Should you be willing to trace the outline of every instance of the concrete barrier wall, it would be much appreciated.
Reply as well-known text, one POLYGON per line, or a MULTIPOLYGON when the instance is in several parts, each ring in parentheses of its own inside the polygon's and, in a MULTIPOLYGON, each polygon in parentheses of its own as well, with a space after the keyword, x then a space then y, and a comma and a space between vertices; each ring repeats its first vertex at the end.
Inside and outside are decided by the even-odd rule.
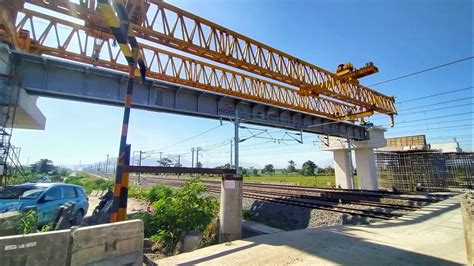
POLYGON ((142 265, 143 253, 143 224, 141 220, 132 220, 113 224, 106 224, 89 227, 80 228, 72 232, 72 238, 71 265, 142 265))
POLYGON ((143 222, 140 220, 133 220, 124 222, 86 227, 50 232, 0 237, 0 265, 10 266, 25 265, 49 265, 47 266, 62 265, 142 265, 143 255, 143 222))
POLYGON ((0 238, 0 264, 5 266, 34 265, 67 265, 68 263, 67 257, 70 246, 71 239, 70 237, 71 233, 69 229, 59 231, 21 235, 8 236, 0 238))

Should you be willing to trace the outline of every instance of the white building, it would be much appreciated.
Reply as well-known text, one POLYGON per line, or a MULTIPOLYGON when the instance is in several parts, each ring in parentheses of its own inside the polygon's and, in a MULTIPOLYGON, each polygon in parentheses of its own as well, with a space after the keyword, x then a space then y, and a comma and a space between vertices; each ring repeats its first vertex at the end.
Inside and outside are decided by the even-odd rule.
POLYGON ((459 146, 459 144, 457 141, 453 141, 453 142, 440 143, 430 144, 430 150, 439 150, 442 152, 462 152, 462 150, 459 146))

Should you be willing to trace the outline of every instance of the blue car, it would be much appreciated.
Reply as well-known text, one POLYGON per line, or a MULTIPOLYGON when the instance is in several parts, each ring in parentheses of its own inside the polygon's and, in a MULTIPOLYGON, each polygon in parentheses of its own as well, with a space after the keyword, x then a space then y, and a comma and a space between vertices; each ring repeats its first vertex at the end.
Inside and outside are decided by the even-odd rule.
POLYGON ((35 207, 38 217, 38 227, 45 225, 52 221, 59 207, 63 204, 69 202, 74 204, 71 220, 71 225, 78 225, 83 219, 88 210, 89 204, 87 195, 81 186, 61 183, 25 183, 25 184, 9 186, 0 189, 0 213, 11 211, 23 210, 29 207, 35 207))

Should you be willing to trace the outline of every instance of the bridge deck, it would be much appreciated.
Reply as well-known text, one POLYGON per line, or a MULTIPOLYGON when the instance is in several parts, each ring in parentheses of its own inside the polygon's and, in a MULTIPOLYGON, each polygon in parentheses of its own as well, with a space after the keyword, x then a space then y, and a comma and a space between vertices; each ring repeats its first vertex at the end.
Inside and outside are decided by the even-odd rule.
MULTIPOLYGON (((207 118, 228 120, 234 118, 237 110, 243 123, 287 129, 333 136, 346 137, 356 140, 363 140, 368 139, 366 128, 358 125, 334 120, 286 108, 276 106, 243 99, 237 97, 215 93, 169 83, 157 80, 148 80, 145 84, 137 79, 131 107, 147 110, 207 118)), ((15 75, 19 77, 19 82, 29 95, 33 95, 119 106, 123 106, 126 88, 127 74, 98 67, 47 57, 43 57, 20 53, 13 51, 5 51, 4 47, 0 49, 0 54, 8 53, 13 63, 18 66, 15 75)))
POLYGON ((259 236, 226 244, 217 245, 172 257, 161 259, 156 262, 160 265, 190 265, 194 264, 217 265, 284 265, 293 264, 316 265, 338 264, 347 265, 461 265, 467 262, 461 214, 459 203, 461 197, 457 196, 423 208, 399 219, 362 226, 339 226, 320 229, 310 229, 259 236))

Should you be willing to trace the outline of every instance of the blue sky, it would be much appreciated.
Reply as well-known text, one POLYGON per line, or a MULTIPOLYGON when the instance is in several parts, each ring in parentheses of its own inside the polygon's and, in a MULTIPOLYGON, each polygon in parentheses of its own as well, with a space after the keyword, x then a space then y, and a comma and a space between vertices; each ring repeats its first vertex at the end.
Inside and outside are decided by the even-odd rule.
MULTIPOLYGON (((290 54, 332 71, 341 63, 351 62, 358 67, 372 60, 379 69, 379 73, 361 80, 362 84, 369 85, 392 78, 473 55, 473 11, 472 0, 419 0, 377 1, 373 0, 355 1, 269 1, 167 1, 174 5, 290 54)), ((429 142, 442 142, 457 137, 463 150, 472 151, 473 91, 470 89, 414 101, 408 100, 473 86, 473 59, 460 63, 373 87, 382 93, 396 97, 400 115, 396 119, 397 125, 385 133, 390 137, 417 134, 426 134, 429 142), (422 106, 451 100, 457 101, 426 107, 422 106)), ((122 115, 122 108, 43 98, 39 98, 38 105, 47 118, 46 131, 15 130, 13 143, 22 147, 22 163, 31 163, 41 158, 49 158, 57 164, 83 164, 105 160, 106 154, 117 155, 122 115)), ((218 126, 218 121, 143 111, 133 109, 129 130, 129 142, 134 150, 158 150, 218 126)), ((315 136, 305 135, 305 143, 301 145, 291 141, 285 144, 267 143, 261 139, 252 139, 242 144, 241 165, 261 167, 269 163, 283 168, 291 158, 299 165, 309 159, 324 167, 331 163, 332 154, 320 151, 313 143, 315 136)), ((233 135, 232 125, 224 125, 206 134, 163 150, 164 154, 181 154, 185 165, 190 163, 191 147, 201 146, 203 150, 201 160, 206 167, 227 163, 229 159, 229 140, 233 135)), ((379 125, 388 125, 389 119, 376 116, 372 121, 379 125)), ((276 132, 271 135, 279 138, 284 132, 276 132)))

